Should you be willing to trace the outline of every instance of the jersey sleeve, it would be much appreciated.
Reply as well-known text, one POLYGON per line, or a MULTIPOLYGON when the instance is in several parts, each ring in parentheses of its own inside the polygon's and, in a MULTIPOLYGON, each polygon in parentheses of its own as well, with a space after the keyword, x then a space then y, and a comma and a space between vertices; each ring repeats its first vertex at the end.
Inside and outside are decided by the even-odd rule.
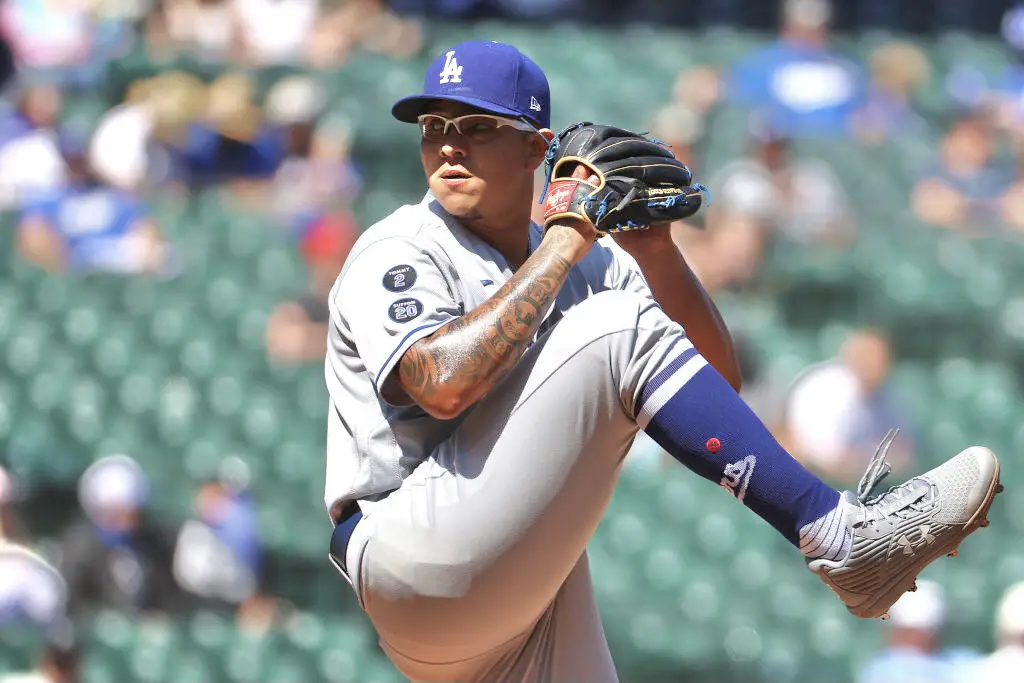
POLYGON ((606 242, 611 257, 605 272, 605 285, 608 289, 612 289, 630 292, 653 298, 653 294, 636 260, 627 252, 617 245, 611 237, 603 238, 602 243, 606 242))
POLYGON ((449 273, 450 267, 446 261, 406 238, 395 237, 377 242, 358 252, 346 267, 332 295, 334 304, 378 393, 387 377, 409 347, 447 323, 463 314, 463 307, 455 292, 449 273))

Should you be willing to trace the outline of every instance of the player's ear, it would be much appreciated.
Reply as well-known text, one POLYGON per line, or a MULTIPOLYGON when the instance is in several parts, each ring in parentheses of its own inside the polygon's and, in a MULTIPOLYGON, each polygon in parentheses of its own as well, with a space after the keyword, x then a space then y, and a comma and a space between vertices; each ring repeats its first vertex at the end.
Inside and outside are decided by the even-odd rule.
POLYGON ((554 137, 553 131, 546 128, 538 129, 538 135, 530 135, 527 159, 527 166, 532 171, 537 169, 544 160, 550 142, 554 137))

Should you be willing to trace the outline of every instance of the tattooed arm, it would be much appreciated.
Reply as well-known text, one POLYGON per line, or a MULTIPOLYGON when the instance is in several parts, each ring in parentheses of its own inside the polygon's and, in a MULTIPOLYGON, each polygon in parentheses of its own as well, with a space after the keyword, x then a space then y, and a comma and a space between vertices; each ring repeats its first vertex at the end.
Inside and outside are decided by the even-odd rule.
POLYGON ((397 404, 413 401, 434 417, 447 420, 456 417, 482 397, 503 379, 523 354, 565 281, 569 270, 588 252, 595 237, 568 226, 554 225, 547 231, 541 244, 509 281, 493 296, 475 309, 411 346, 404 354, 398 366, 384 385, 383 394, 388 401, 397 404))

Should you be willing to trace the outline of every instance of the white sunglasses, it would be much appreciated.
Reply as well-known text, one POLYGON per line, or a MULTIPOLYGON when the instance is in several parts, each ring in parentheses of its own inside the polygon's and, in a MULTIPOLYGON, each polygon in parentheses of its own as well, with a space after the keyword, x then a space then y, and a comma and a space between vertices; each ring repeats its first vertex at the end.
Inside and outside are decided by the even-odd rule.
POLYGON ((458 134, 474 142, 484 142, 493 138, 500 128, 509 127, 522 132, 537 132, 536 128, 525 121, 489 114, 471 114, 450 118, 436 114, 423 114, 417 117, 423 138, 432 141, 441 141, 448 134, 449 126, 453 126, 458 134))

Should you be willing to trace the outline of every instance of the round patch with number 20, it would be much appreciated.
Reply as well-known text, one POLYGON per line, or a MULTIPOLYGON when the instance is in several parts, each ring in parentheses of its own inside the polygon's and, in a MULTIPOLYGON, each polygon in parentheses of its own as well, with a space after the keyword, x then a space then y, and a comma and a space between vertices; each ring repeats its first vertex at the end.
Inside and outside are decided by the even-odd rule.
POLYGON ((390 307, 388 313, 390 319, 397 323, 405 323, 421 315, 424 310, 422 304, 419 300, 412 298, 405 298, 393 302, 390 307))

